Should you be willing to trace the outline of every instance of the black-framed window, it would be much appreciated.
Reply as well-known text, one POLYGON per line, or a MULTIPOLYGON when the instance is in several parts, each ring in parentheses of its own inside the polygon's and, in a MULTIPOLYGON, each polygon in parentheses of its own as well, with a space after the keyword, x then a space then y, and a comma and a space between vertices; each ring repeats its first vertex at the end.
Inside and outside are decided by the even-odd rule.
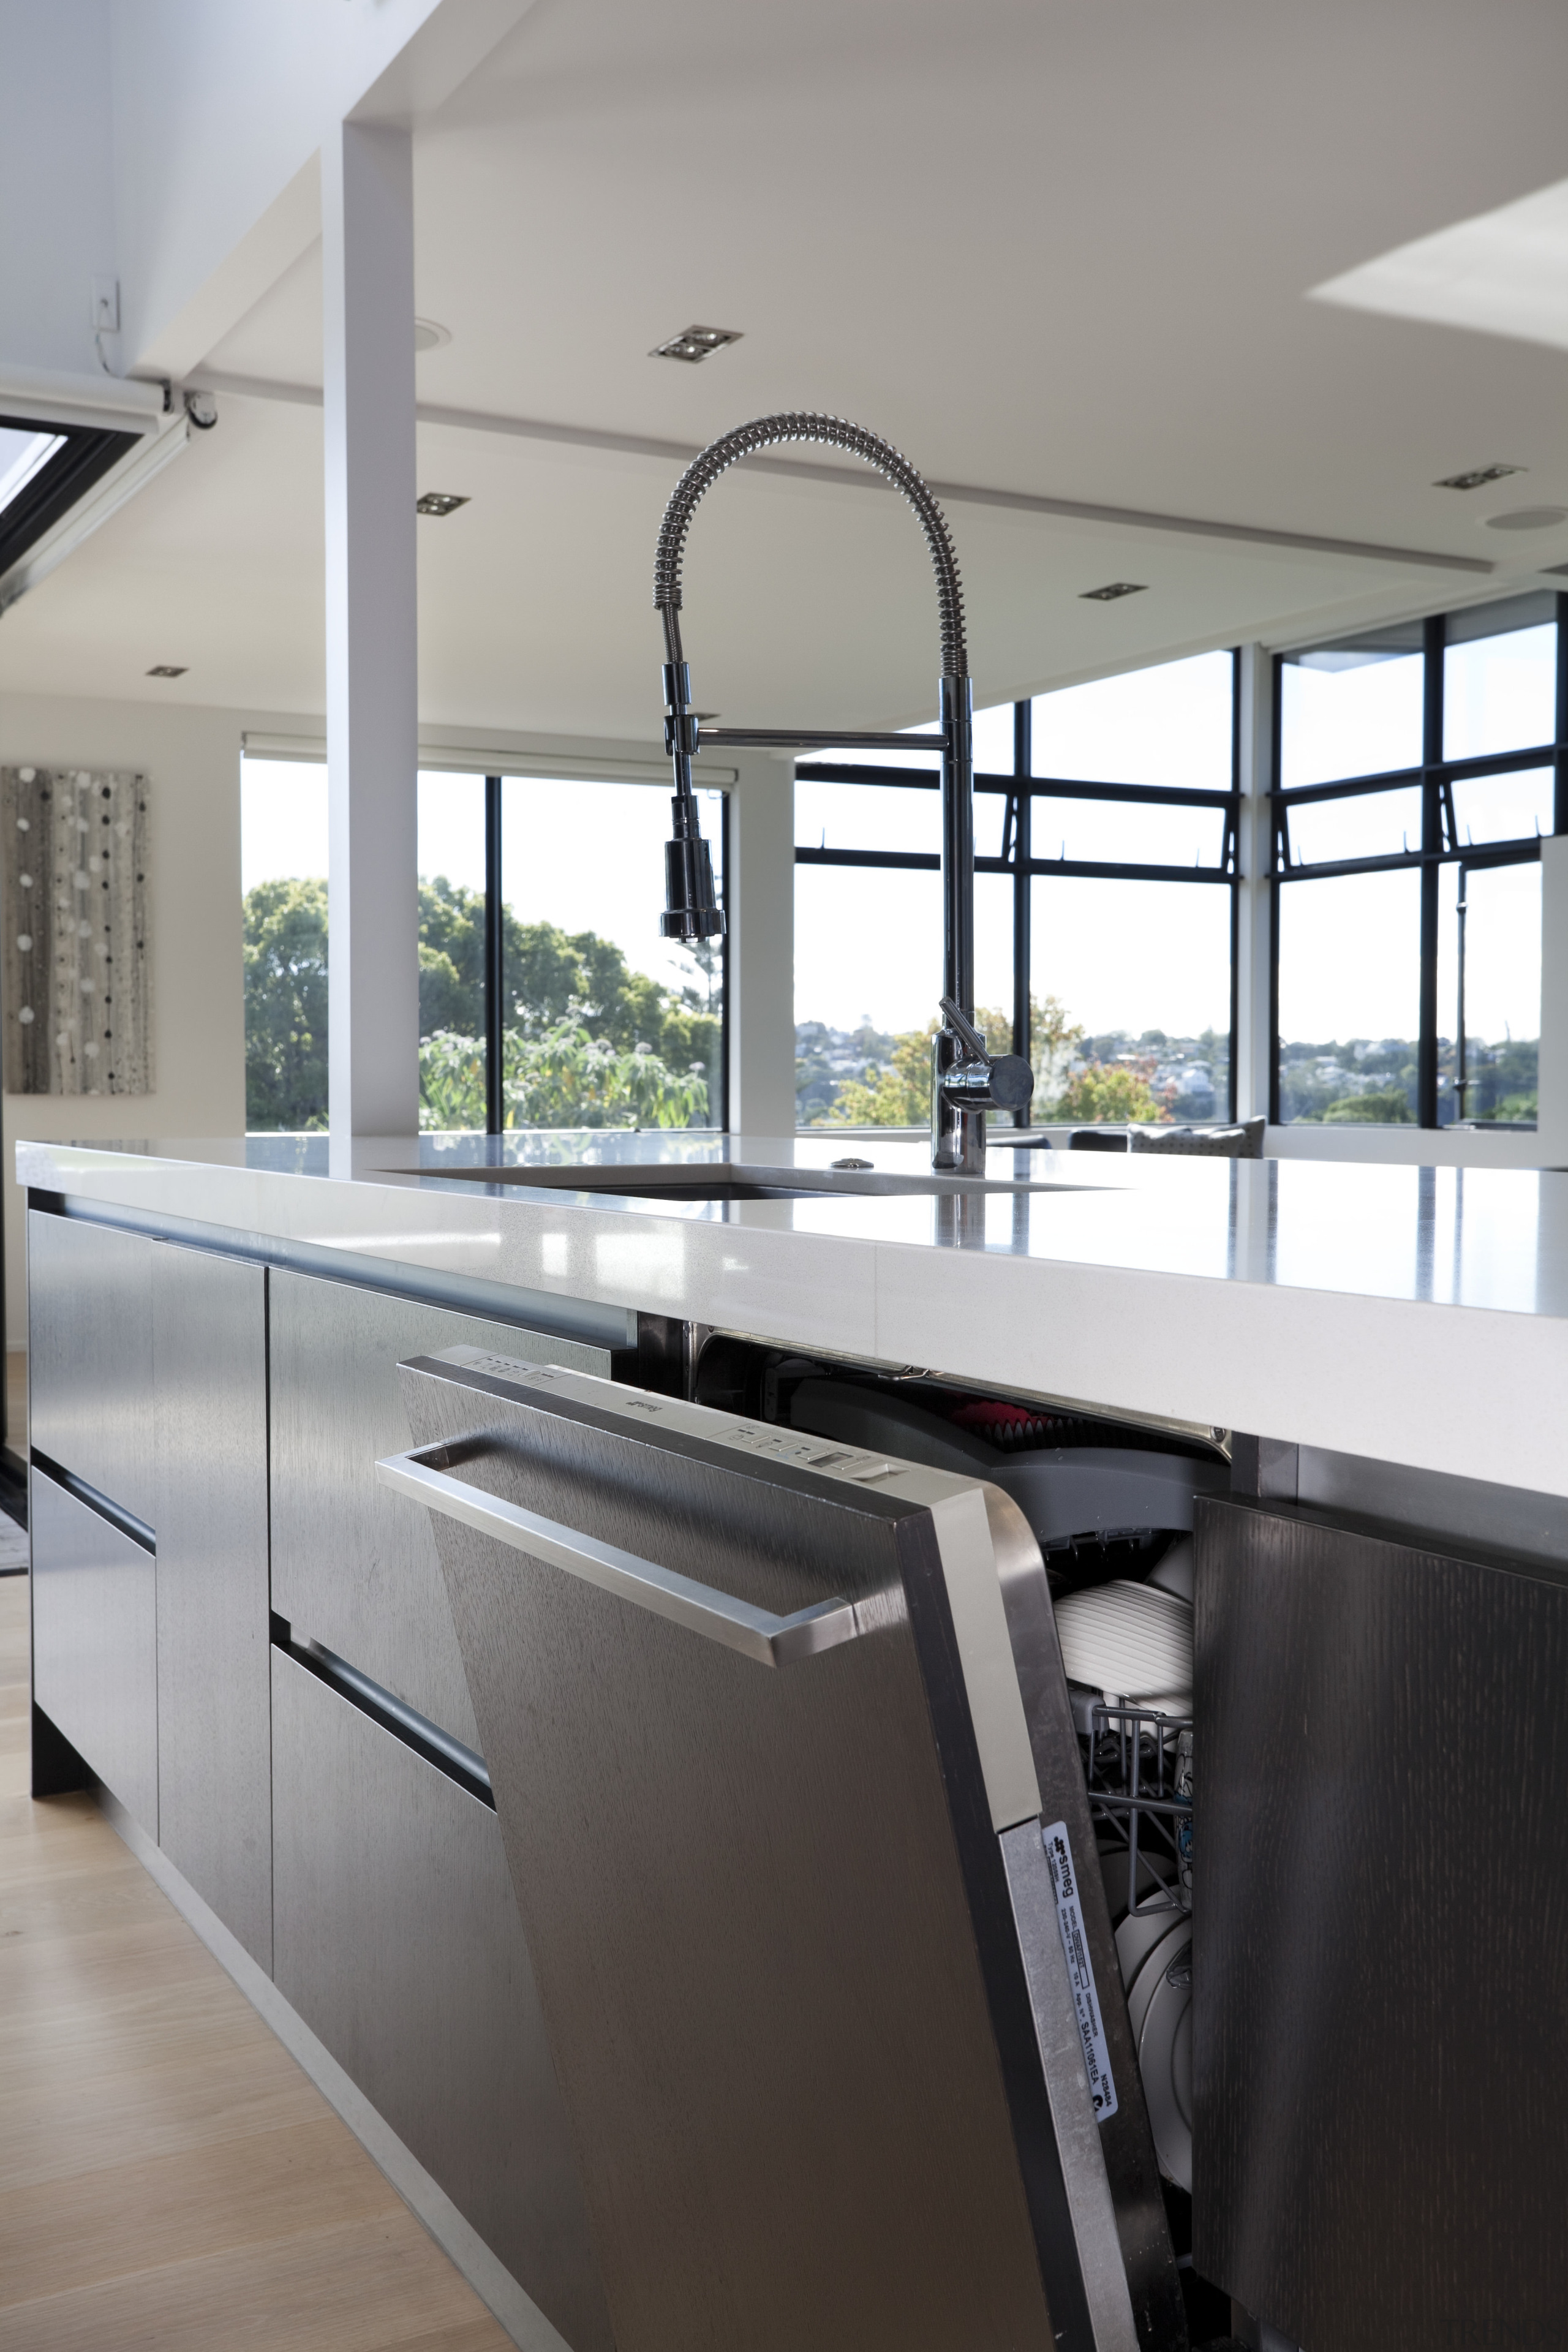
POLYGON ((1338 639, 1277 660, 1273 810, 1272 1118, 1288 1123, 1535 1124, 1540 1020, 1540 838, 1568 824, 1568 596, 1538 592, 1338 639))
POLYGON ((86 494, 140 438, 135 433, 79 425, 64 425, 36 419, 0 417, 0 575, 6 572, 86 494))
MULTIPOLYGON (((994 1043, 1030 1055, 1037 1072, 1033 1119, 1226 1118, 1232 1116, 1238 772, 1237 656, 1220 652, 981 710, 975 719, 976 1009, 994 1043)), ((921 1124, 929 1059, 925 1041, 942 983, 938 762, 913 730, 908 759, 801 760, 795 772, 797 1117, 802 1124, 921 1124)))
MULTIPOLYGON (((727 1123, 728 956, 726 941, 696 952, 660 939, 658 927, 668 795, 643 784, 584 778, 563 780, 425 770, 418 775, 421 1126, 430 1130, 500 1132, 521 1128, 718 1127, 727 1123)), ((246 759, 243 780, 247 1129, 258 1131, 322 1128, 327 1122, 328 955, 325 767, 319 763, 246 759)), ((699 793, 721 900, 728 866, 728 794, 710 789, 699 793)))

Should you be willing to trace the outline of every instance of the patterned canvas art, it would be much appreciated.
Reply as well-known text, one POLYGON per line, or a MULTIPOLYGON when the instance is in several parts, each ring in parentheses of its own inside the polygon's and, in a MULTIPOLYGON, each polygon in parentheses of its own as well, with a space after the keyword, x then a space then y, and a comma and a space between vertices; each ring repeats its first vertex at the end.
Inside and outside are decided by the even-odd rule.
POLYGON ((0 769, 0 824, 5 837, 4 1070, 5 1091, 18 1094, 143 1096, 153 1090, 149 958, 146 934, 148 780, 136 772, 16 766, 0 769))

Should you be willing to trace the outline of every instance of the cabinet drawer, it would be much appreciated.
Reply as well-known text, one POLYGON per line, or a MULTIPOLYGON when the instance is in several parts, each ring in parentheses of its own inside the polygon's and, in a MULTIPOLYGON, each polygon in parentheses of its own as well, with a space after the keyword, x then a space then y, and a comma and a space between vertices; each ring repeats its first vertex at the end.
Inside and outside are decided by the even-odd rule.
POLYGON ((272 1651, 277 1986, 577 2352, 610 2352, 611 2337, 568 2131, 494 1811, 279 1650, 272 1651))
POLYGON ((37 1703, 103 1782, 154 1840, 159 1827, 157 1730, 155 1561, 151 1551, 35 1469, 29 1482, 32 1558, 33 1689, 37 1703))
POLYGON ((160 1843, 179 1869, 264 1969, 271 1959, 270 1808, 266 1344, 266 1269, 251 1263, 162 1242, 153 1244, 160 1843))
POLYGON ((478 1735, 427 1517, 377 1485, 374 1460, 411 1444, 395 1372, 399 1360, 462 1344, 608 1376, 608 1349, 321 1278, 273 1271, 270 1305, 272 1606, 301 1641, 314 1641, 342 1657, 471 1748, 478 1735))
POLYGON ((155 1244, 141 1235, 35 1210, 28 1214, 28 1321, 31 1445, 140 1520, 154 1526, 152 1268, 155 1244))

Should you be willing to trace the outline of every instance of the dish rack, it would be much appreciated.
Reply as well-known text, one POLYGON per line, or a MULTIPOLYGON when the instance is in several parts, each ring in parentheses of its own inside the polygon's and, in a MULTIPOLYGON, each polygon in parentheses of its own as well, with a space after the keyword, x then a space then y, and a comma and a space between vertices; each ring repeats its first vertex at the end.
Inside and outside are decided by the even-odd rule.
POLYGON ((1103 1860, 1126 1855, 1126 1911, 1191 1910, 1193 1856, 1193 1717, 1132 1706, 1097 1702, 1088 1709, 1088 1728, 1079 1732, 1089 1801, 1103 1860))

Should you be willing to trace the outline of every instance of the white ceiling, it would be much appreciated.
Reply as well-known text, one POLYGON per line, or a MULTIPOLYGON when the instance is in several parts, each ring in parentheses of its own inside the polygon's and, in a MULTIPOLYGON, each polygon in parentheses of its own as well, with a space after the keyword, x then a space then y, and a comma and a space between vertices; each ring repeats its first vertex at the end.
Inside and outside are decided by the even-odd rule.
MULTIPOLYGON (((1481 11, 1452 0, 798 0, 788 11, 674 0, 543 0, 416 140, 417 306, 453 335, 417 363, 424 403, 689 445, 776 406, 827 408, 883 431, 936 479, 1233 526, 1492 561, 1496 578, 954 502, 982 699, 1259 632, 1278 640, 1393 610, 1468 601, 1568 557, 1568 529, 1522 539, 1483 527, 1502 508, 1568 502, 1563 353, 1310 300, 1310 289, 1406 242, 1515 199, 1568 173, 1568 10, 1514 0, 1481 11), (745 340, 693 368, 647 357, 650 345, 693 321, 742 329, 745 340), (1432 488, 1436 477, 1504 458, 1528 473, 1469 496, 1432 488), (1147 591, 1110 606, 1082 602, 1082 591, 1120 576, 1147 591)), ((320 413, 306 406, 224 395, 219 425, 4 619, 0 682, 57 691, 143 693, 153 660, 187 662, 177 697, 295 711, 321 704, 320 413)), ((676 463, 425 425, 418 486, 469 494, 457 516, 421 523, 422 706, 429 722, 647 735, 657 714, 658 645, 648 601, 653 539, 676 463)), ((691 533, 686 633, 700 701, 737 721, 875 724, 925 714, 936 664, 930 576, 913 522, 893 500, 824 485, 734 475, 706 500, 691 533)), ((210 373, 320 385, 319 257, 301 259, 209 357, 210 373)))

